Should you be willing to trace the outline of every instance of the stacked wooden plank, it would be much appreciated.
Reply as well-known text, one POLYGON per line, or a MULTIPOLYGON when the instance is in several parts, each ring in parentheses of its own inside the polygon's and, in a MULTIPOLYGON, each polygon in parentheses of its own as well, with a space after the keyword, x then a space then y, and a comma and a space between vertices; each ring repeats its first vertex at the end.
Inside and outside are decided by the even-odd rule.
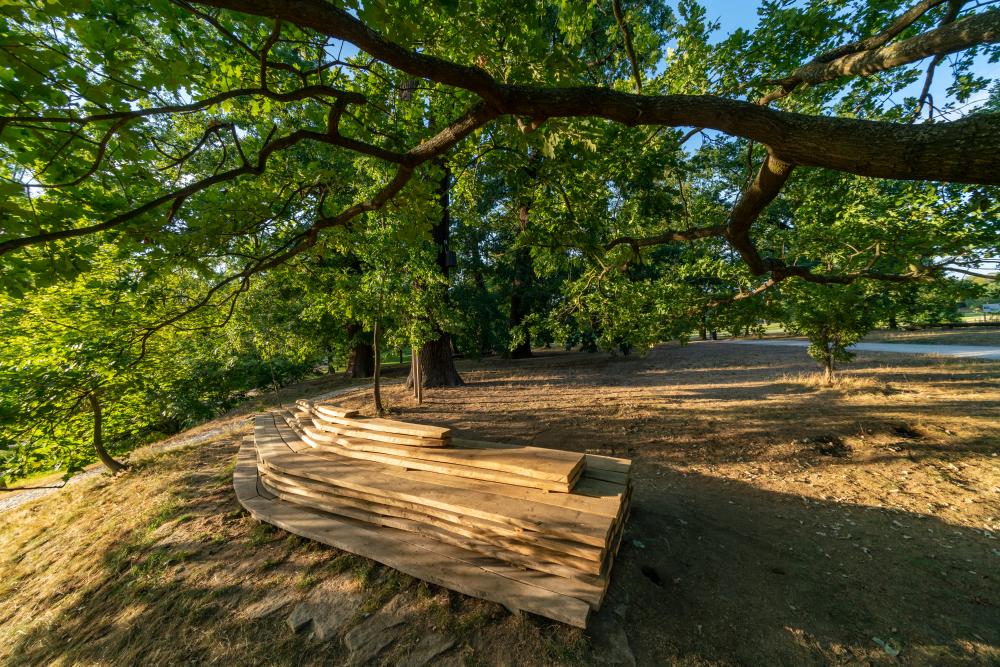
POLYGON ((541 448, 464 439, 452 439, 450 429, 374 418, 362 418, 323 406, 314 406, 302 400, 298 410, 284 411, 283 416, 300 438, 315 449, 347 457, 459 477, 509 484, 551 491, 569 492, 584 470, 585 460, 582 454, 541 448))
POLYGON ((237 471, 237 493, 243 503, 260 518, 289 530, 377 560, 414 576, 463 592, 584 628, 590 610, 598 608, 607 589, 611 567, 622 536, 630 499, 629 462, 619 459, 456 438, 445 428, 360 417, 339 409, 305 403, 295 409, 257 417, 253 449, 242 455, 237 471), (370 435, 421 439, 420 444, 395 442, 370 435))

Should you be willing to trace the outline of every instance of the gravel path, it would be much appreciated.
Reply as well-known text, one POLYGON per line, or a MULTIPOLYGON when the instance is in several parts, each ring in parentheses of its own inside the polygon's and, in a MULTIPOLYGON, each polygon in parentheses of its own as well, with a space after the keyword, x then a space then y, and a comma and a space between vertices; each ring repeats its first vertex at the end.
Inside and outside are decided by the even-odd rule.
MULTIPOLYGON (((993 346, 932 344, 880 343, 858 343, 849 349, 856 351, 881 352, 942 356, 990 360, 1000 360, 1000 347, 993 346)), ((731 340, 726 342, 733 344, 739 344, 808 347, 808 341, 799 339, 772 339, 768 340, 731 340)))

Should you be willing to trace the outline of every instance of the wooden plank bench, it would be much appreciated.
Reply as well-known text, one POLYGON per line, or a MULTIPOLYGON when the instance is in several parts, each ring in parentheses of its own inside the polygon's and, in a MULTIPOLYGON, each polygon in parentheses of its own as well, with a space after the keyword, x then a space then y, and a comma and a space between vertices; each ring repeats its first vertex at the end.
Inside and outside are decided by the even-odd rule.
MULTIPOLYGON (((309 414, 286 412, 257 416, 253 441, 243 443, 234 474, 234 487, 242 505, 257 518, 292 532, 380 562, 408 574, 457 591, 503 604, 511 609, 535 613, 583 628, 591 610, 599 608, 608 588, 612 564, 623 536, 631 491, 626 460, 575 454, 577 484, 573 492, 553 493, 504 481, 467 478, 449 473, 463 455, 446 461, 414 456, 414 460, 446 466, 440 472, 416 469, 340 454, 357 452, 341 445, 334 449, 310 444, 302 421, 318 413, 312 409, 309 414)), ((501 460, 500 452, 516 446, 489 443, 464 449, 490 452, 490 460, 501 460)), ((571 458, 541 450, 547 459, 561 466, 571 458)))

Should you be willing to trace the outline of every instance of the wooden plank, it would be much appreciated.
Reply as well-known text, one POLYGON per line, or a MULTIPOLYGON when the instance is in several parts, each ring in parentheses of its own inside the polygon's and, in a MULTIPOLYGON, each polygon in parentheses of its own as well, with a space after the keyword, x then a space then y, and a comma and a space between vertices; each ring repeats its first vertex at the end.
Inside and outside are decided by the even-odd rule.
POLYGON ((500 546, 505 546, 525 555, 531 555, 571 567, 580 572, 597 575, 601 573, 606 549, 554 537, 521 531, 501 523, 480 519, 471 520, 463 515, 434 509, 418 503, 409 503, 326 484, 286 473, 264 463, 264 473, 268 478, 303 490, 313 497, 354 503, 373 512, 421 521, 438 526, 468 537, 478 537, 500 546))
MULTIPOLYGON (((354 428, 369 430, 380 432, 414 436, 425 439, 430 443, 451 438, 451 429, 443 427, 432 426, 371 417, 344 418, 327 415, 322 415, 322 420, 328 422, 354 428)), ((430 444, 427 446, 442 446, 439 444, 430 444)))
MULTIPOLYGON (((624 487, 616 487, 589 479, 585 467, 581 477, 574 485, 572 494, 550 493, 527 487, 512 486, 468 478, 455 478, 448 480, 448 484, 455 488, 464 488, 502 495, 530 501, 599 515, 613 518, 619 516, 621 509, 621 496, 624 487), (586 495, 579 494, 580 488, 585 491, 586 495)), ((441 483, 440 475, 416 470, 411 470, 409 474, 418 478, 425 474, 425 480, 434 483, 441 483)), ((336 456, 336 454, 316 452, 320 456, 336 456)))
MULTIPOLYGON (((280 500, 266 500, 256 497, 243 504, 254 516, 285 530, 375 560, 404 573, 465 594, 497 602, 509 608, 538 614, 576 627, 585 628, 590 609, 588 602, 515 580, 481 567, 490 560, 478 554, 445 545, 391 528, 377 527, 353 520, 320 513, 280 500)), ((501 562, 497 569, 504 569, 501 562)))
POLYGON ((628 459, 592 454, 584 454, 587 467, 593 470, 605 470, 623 473, 629 475, 632 462, 628 459))
POLYGON ((545 461, 545 470, 555 473, 561 472, 566 465, 574 467, 585 463, 584 455, 577 452, 531 446, 512 443, 503 443, 465 438, 452 438, 452 447, 458 447, 471 450, 479 450, 482 456, 489 458, 495 457, 504 460, 524 461, 524 465, 538 469, 542 467, 539 461, 545 461))
MULTIPOLYGON (((446 481, 451 488, 473 490, 515 498, 541 504, 584 512, 614 519, 621 514, 622 488, 617 488, 610 492, 608 485, 592 488, 596 480, 588 480, 586 467, 579 481, 575 484, 571 493, 550 493, 532 488, 500 484, 467 478, 451 478, 446 481), (587 495, 579 494, 581 488, 587 491, 587 495)), ((441 475, 412 469, 407 474, 412 478, 438 484, 442 483, 441 475)), ((321 456, 336 456, 335 454, 317 453, 321 456)))
POLYGON ((258 473, 256 481, 256 488, 258 495, 266 499, 273 499, 277 496, 269 490, 268 490, 261 477, 258 468, 258 473))
POLYGON ((452 439, 451 446, 444 448, 410 447, 404 445, 367 441, 364 432, 344 428, 343 439, 338 439, 336 443, 354 450, 385 454, 399 457, 434 461, 504 472, 521 476, 565 483, 576 477, 584 462, 582 454, 520 446, 507 446, 492 448, 466 447, 466 440, 452 439))
POLYGON ((616 471, 612 471, 599 469, 588 469, 589 477, 592 479, 600 480, 616 484, 623 485, 627 482, 629 478, 628 474, 616 471))
POLYGON ((592 476, 594 471, 585 471, 580 481, 574 487, 574 493, 599 497, 610 497, 615 496, 619 497, 626 492, 628 484, 624 483, 610 482, 600 478, 596 478, 592 476))
MULTIPOLYGON (((459 477, 539 489, 552 492, 569 493, 576 479, 567 482, 557 482, 521 476, 492 470, 412 458, 405 458, 372 452, 353 447, 362 441, 357 439, 338 437, 331 442, 323 442, 315 437, 315 432, 307 428, 299 437, 318 451, 330 453, 349 458, 374 462, 397 467, 407 470, 421 470, 451 477, 459 477)), ((577 470, 577 476, 583 471, 577 470)))
POLYGON ((245 441, 238 452, 233 475, 233 482, 234 490, 240 502, 258 497, 257 480, 258 475, 256 453, 253 445, 245 441))
POLYGON ((495 494, 467 490, 458 494, 450 484, 451 478, 435 474, 439 482, 433 483, 412 477, 410 471, 338 457, 339 459, 302 454, 263 452, 262 456, 268 464, 288 473, 369 493, 386 496, 510 524, 523 529, 567 538, 604 548, 613 521, 605 517, 552 506, 541 505, 495 494))
MULTIPOLYGON (((409 446, 413 448, 425 448, 435 450, 448 448, 450 444, 449 439, 431 439, 420 437, 389 433, 385 433, 373 430, 340 425, 326 421, 321 417, 314 416, 309 420, 315 429, 338 435, 359 438, 363 438, 384 443, 409 446)), ((307 425, 302 423, 303 428, 307 425)))
POLYGON ((335 406, 318 404, 313 401, 305 399, 297 399, 295 404, 304 410, 310 413, 316 410, 320 410, 332 416, 343 417, 353 417, 359 414, 357 410, 341 408, 335 406))
MULTIPOLYGON (((348 511, 335 507, 331 510, 320 504, 315 509, 375 525, 401 530, 435 540, 444 545, 461 548, 472 553, 480 554, 495 561, 484 565, 484 569, 495 571, 512 579, 540 587, 558 594, 570 596, 585 601, 594 609, 598 607, 608 585, 604 578, 588 577, 599 583, 593 584, 572 576, 563 576, 540 569, 532 559, 525 559, 520 563, 509 560, 509 555, 501 550, 495 550, 491 553, 489 545, 463 540, 443 530, 389 517, 377 516, 375 521, 367 521, 363 511, 354 516, 348 511)), ((310 508, 311 499, 276 489, 277 497, 310 508)))
POLYGON ((297 427, 298 421, 294 415, 287 414, 285 418, 286 424, 294 433, 294 437, 303 440, 319 452, 390 465, 410 470, 421 470, 446 475, 539 489, 546 491, 565 493, 570 492, 583 470, 582 465, 578 467, 573 476, 568 482, 556 482, 523 476, 492 470, 439 462, 432 460, 400 457, 369 451, 369 441, 361 439, 330 435, 318 432, 309 426, 297 427))
POLYGON ((325 405, 316 405, 312 405, 312 410, 326 416, 338 418, 353 418, 358 416, 358 411, 325 405))
MULTIPOLYGON (((598 602, 606 586, 604 578, 553 562, 547 562, 531 555, 508 550, 505 545, 487 541, 472 532, 463 533, 460 526, 426 522, 426 515, 415 518, 376 511, 372 505, 344 498, 337 498, 315 493, 304 487, 289 483, 282 478, 267 474, 261 479, 265 487, 282 499, 372 524, 390 527, 432 537, 437 540, 526 568, 555 575, 561 581, 554 581, 542 587, 586 600, 592 604, 598 602)), ((589 564, 591 571, 600 571, 600 564, 589 564)))

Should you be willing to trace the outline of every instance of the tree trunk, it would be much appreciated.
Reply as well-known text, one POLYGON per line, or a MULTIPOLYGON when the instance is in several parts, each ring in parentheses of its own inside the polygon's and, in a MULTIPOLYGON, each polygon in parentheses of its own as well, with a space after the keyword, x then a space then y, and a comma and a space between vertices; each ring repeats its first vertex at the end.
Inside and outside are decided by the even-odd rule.
MULTIPOLYGON (((464 382, 454 366, 449 334, 442 332, 441 337, 424 345, 419 352, 419 361, 423 388, 447 386, 463 386, 464 382)), ((412 371, 407 379, 406 386, 409 390, 413 388, 413 376, 412 371)))
MULTIPOLYGON (((465 385, 454 365, 450 335, 441 331, 438 338, 425 344, 419 352, 419 362, 421 366, 421 387, 458 386, 465 385)), ((441 218, 432 230, 432 236, 437 248, 437 263, 447 282, 449 272, 450 198, 449 194, 450 184, 450 171, 442 165, 445 171, 439 187, 439 199, 442 210, 441 218)), ((412 369, 406 383, 407 388, 413 388, 412 369)), ((448 300, 446 291, 445 302, 448 300)))
POLYGON ((896 330, 899 328, 897 318, 895 314, 891 314, 888 319, 888 326, 890 330, 896 330))
POLYGON ((374 351, 372 345, 366 341, 357 338, 361 333, 361 326, 356 324, 349 324, 347 328, 348 337, 352 342, 351 349, 346 368, 346 376, 352 378, 365 378, 372 377, 374 372, 374 351))
POLYGON ((101 462, 112 474, 116 474, 126 469, 124 465, 113 458, 106 450, 103 443, 103 433, 102 414, 100 402, 95 393, 89 393, 88 398, 94 415, 93 444, 98 457, 101 462))
POLYGON ((382 416, 385 412, 381 398, 381 387, 380 382, 381 374, 380 370, 381 362, 380 328, 378 320, 375 322, 373 336, 373 355, 374 359, 373 382, 374 405, 377 416, 382 416))
POLYGON ((824 359, 824 373, 823 377, 824 383, 828 386, 833 385, 834 373, 834 360, 832 355, 827 355, 824 359))
MULTIPOLYGON (((533 276, 533 266, 529 248, 519 247, 514 252, 514 273, 511 297, 511 305, 509 323, 511 331, 520 326, 531 312, 529 291, 531 287, 533 276)), ((525 331, 524 338, 511 352, 511 358, 527 358, 532 356, 530 335, 525 331)), ((518 212, 520 232, 524 233, 527 229, 529 209, 528 204, 522 204, 518 212)))

